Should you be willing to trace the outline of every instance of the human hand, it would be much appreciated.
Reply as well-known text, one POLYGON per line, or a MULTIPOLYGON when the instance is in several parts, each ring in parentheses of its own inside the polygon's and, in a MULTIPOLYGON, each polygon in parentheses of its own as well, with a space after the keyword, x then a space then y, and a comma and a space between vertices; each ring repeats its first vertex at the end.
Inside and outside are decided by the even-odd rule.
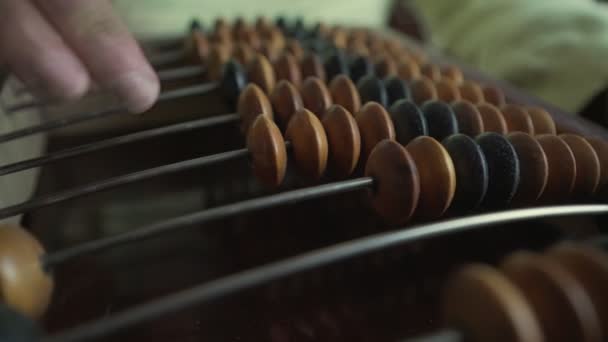
POLYGON ((93 82, 118 96, 132 113, 146 111, 157 99, 160 87, 159 81, 154 71, 145 58, 140 48, 120 18, 114 11, 109 0, 0 0, 0 67, 4 66, 21 80, 33 93, 41 96, 68 100, 77 98, 85 94, 93 82))

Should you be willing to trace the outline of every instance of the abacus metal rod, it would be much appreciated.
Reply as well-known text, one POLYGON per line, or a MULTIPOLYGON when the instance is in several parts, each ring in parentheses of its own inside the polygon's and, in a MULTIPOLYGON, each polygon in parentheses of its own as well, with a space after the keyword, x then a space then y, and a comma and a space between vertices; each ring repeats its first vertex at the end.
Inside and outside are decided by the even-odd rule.
POLYGON ((57 161, 74 157, 100 150, 138 141, 175 133, 188 131, 238 121, 241 117, 235 113, 220 115, 161 127, 128 134, 86 144, 68 148, 50 153, 40 157, 29 159, 6 165, 0 167, 0 176, 9 174, 49 164, 57 161))
POLYGON ((461 342, 465 341, 463 333, 459 331, 451 329, 444 329, 433 333, 429 334, 412 338, 410 338, 400 341, 403 342, 461 342))
POLYGON ((186 58, 187 54, 183 47, 178 49, 161 52, 149 57, 148 60, 151 65, 155 67, 162 67, 166 65, 176 63, 182 61, 186 58))
POLYGON ((45 269, 50 269, 56 265, 78 256, 91 253, 137 241, 150 238, 166 232, 198 224, 255 211, 299 202, 340 193, 371 187, 374 179, 367 177, 362 177, 351 180, 336 182, 294 190, 217 207, 178 217, 116 235, 82 244, 60 251, 48 254, 42 257, 42 262, 45 269))
MULTIPOLYGON (((32 135, 50 131, 56 129, 61 128, 88 121, 120 114, 127 115, 125 106, 120 105, 108 108, 103 110, 86 113, 79 113, 41 123, 41 124, 28 127, 4 134, 0 136, 0 143, 10 141, 32 135)), ((174 90, 166 91, 160 94, 157 102, 162 102, 175 99, 197 95, 201 95, 216 89, 219 85, 216 81, 203 84, 190 86, 174 90)))
POLYGON ((95 182, 85 185, 51 194, 40 196, 27 201, 0 209, 0 217, 5 218, 24 213, 29 211, 90 194, 158 176, 187 170, 198 167, 206 166, 246 156, 251 152, 246 148, 234 150, 173 163, 107 179, 95 182))
POLYGON ((512 210, 466 217, 406 228, 356 239, 326 247, 217 279, 134 307, 113 315, 81 325, 58 334, 44 338, 43 342, 61 342, 86 341, 107 336, 133 325, 152 320, 161 316, 217 299, 238 291, 253 287, 297 273, 309 270, 354 257, 402 244, 467 231, 490 227, 494 225, 541 218, 580 215, 594 215, 608 213, 608 205, 577 205, 557 206, 512 210))

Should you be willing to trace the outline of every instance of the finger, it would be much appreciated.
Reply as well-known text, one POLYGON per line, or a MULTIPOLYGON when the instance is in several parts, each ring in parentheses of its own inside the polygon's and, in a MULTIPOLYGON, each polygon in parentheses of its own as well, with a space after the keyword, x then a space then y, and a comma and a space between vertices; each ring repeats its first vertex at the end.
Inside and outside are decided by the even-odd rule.
POLYGON ((77 57, 62 40, 59 35, 29 0, 1 0, 0 5, 0 59, 7 67, 13 73, 33 92, 45 96, 66 99, 72 99, 83 95, 87 90, 89 83, 89 77, 85 67, 80 63, 77 57))
POLYGON ((111 3, 107 0, 35 0, 35 2, 85 64, 92 76, 101 86, 114 92, 123 100, 129 109, 134 112, 141 112, 149 108, 154 103, 158 96, 160 85, 158 78, 144 56, 140 48, 120 18, 113 10, 111 3))

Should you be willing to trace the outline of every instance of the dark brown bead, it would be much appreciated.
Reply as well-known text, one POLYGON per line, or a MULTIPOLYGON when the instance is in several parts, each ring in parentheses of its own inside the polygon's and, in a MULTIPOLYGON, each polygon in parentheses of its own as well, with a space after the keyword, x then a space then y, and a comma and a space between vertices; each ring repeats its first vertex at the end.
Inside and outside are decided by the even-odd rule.
POLYGON ((287 156, 284 139, 279 129, 269 117, 261 115, 257 117, 251 126, 247 138, 247 146, 251 154, 254 173, 259 182, 269 187, 278 187, 283 182, 285 175, 287 163, 287 156))
POLYGON ((549 113, 545 110, 539 107, 528 107, 527 111, 533 123, 535 130, 535 134, 539 135, 542 134, 556 134, 556 128, 555 123, 553 119, 549 113))
POLYGON ((297 60, 295 61, 299 61, 303 58, 304 54, 304 50, 298 40, 293 39, 289 39, 286 43, 285 50, 291 54, 297 60))
POLYGON ((236 59, 241 65, 245 66, 249 64, 252 60, 254 57, 256 53, 255 52, 250 46, 245 43, 240 42, 240 43, 235 44, 232 54, 234 59, 236 59))
POLYGON ((455 116, 458 123, 459 132, 467 135, 471 137, 475 137, 485 131, 483 122, 482 117, 477 107, 468 101, 464 100, 460 100, 451 104, 455 116))
POLYGON ((516 150, 519 161, 520 169, 520 183, 517 191, 512 201, 519 205, 524 205, 531 204, 540 198, 546 186, 549 173, 549 168, 547 158, 542 147, 539 142, 530 135, 522 132, 516 132, 508 134, 507 138, 516 150))
POLYGON ((185 44, 185 49, 189 55, 192 62, 196 64, 205 63, 208 57, 210 50, 210 44, 206 36, 202 31, 198 30, 193 30, 187 38, 185 44))
POLYGON ((608 183, 608 142, 599 138, 587 138, 587 140, 591 145, 594 149, 597 155, 600 162, 600 177, 597 190, 596 192, 601 196, 605 195, 608 189, 607 187, 608 183))
POLYGON ((442 77, 440 68, 437 65, 433 64, 427 64, 422 66, 421 70, 421 74, 425 76, 431 80, 435 82, 438 82, 442 77))
POLYGON ((429 100, 436 100, 438 97, 437 91, 432 81, 426 77, 422 76, 422 77, 412 81, 410 87, 412 97, 416 104, 422 104, 429 100))
POLYGON ((419 65, 414 61, 410 59, 404 58, 400 63, 397 68, 397 73, 400 78, 407 80, 413 80, 417 79, 421 77, 421 73, 419 65))
POLYGON ((460 100, 461 96, 460 97, 460 92, 458 88, 454 82, 448 79, 441 79, 435 83, 435 87, 437 91, 438 99, 449 103, 460 100))
POLYGON ((330 95, 334 103, 340 105, 352 114, 358 112, 361 106, 361 101, 359 93, 356 86, 348 76, 344 75, 337 75, 331 82, 329 87, 330 95))
POLYGON ((454 197, 456 186, 456 178, 454 166, 450 156, 443 146, 439 142, 432 138, 427 136, 421 136, 411 141, 406 148, 414 160, 419 173, 420 181, 420 196, 415 216, 424 219, 432 219, 440 217, 449 207, 454 197))
POLYGON ((485 101, 494 105, 500 108, 505 105, 506 105, 506 101, 505 96, 501 89, 497 87, 489 85, 486 85, 482 87, 483 94, 485 101))
POLYGON ((267 116, 272 120, 273 118, 273 112, 271 104, 269 100, 260 87, 250 82, 245 88, 239 97, 237 105, 237 112, 239 113, 241 120, 241 131, 247 133, 250 126, 258 116, 262 115, 267 116))
POLYGON ((578 196, 588 196, 592 195, 596 192, 600 179, 601 166, 599 158, 592 145, 583 138, 579 136, 571 134, 563 134, 559 136, 565 141, 573 152, 576 164, 576 178, 574 188, 574 193, 578 196))
POLYGON ((377 212, 388 222, 394 224, 404 224, 410 219, 417 205, 420 192, 420 186, 419 175, 414 161, 407 151, 401 145, 394 141, 388 140, 384 140, 378 144, 373 150, 366 164, 365 171, 365 175, 374 179, 374 188, 370 192, 372 204, 377 212))
POLYGON ((508 131, 507 124, 502 114, 498 108, 488 103, 483 103, 476 106, 481 116, 483 122, 484 132, 493 132, 501 134, 507 134, 508 131))
POLYGON ((534 136, 534 128, 533 123, 528 113, 521 107, 514 105, 506 105, 500 108, 500 109, 507 124, 507 128, 509 132, 513 132, 517 131, 526 133, 534 136))
POLYGON ((276 74, 276 81, 287 80, 296 86, 299 86, 302 80, 302 77, 299 66, 296 59, 289 52, 285 52, 275 61, 274 65, 276 74))
POLYGON ((303 83, 301 89, 301 93, 304 105, 305 108, 311 111, 320 118, 322 118, 326 111, 332 103, 331 96, 324 82, 315 77, 307 77, 303 83))
POLYGON ((389 77, 397 74, 397 65, 395 61, 389 56, 386 55, 379 58, 375 65, 375 69, 377 77, 384 78, 389 77))
POLYGON ((546 187, 540 199, 545 202, 555 202, 563 200, 572 193, 576 178, 576 163, 574 155, 572 151, 566 142, 558 136, 544 134, 536 137, 543 149, 547 158, 549 169, 549 174, 546 187))
POLYGON ((306 109, 302 109, 295 114, 291 119, 286 130, 286 138, 291 142, 292 146, 293 156, 299 173, 308 178, 314 180, 318 180, 324 173, 327 165, 328 151, 328 143, 325 131, 320 121, 313 113, 306 109))
POLYGON ((319 79, 323 82, 327 81, 326 80, 326 75, 324 67, 322 61, 318 55, 313 53, 309 53, 304 57, 300 63, 301 73, 302 71, 302 77, 305 79, 309 77, 315 77, 319 79))
POLYGON ((210 50, 208 57, 207 64, 207 71, 209 79, 213 81, 219 81, 222 77, 223 67, 228 61, 231 57, 230 49, 224 45, 213 45, 210 50))
POLYGON ((282 80, 277 83, 271 95, 271 99, 276 119, 280 127, 286 127, 293 115, 298 111, 304 108, 302 99, 300 94, 296 87, 293 84, 286 80, 282 80))
POLYGON ((469 101, 475 104, 480 104, 484 102, 483 92, 481 88, 478 84, 471 81, 464 81, 459 87, 461 98, 469 101))
POLYGON ((461 70, 457 67, 453 65, 446 65, 448 66, 443 66, 441 69, 441 75, 443 79, 446 79, 452 82, 457 85, 462 83, 463 81, 464 83, 464 76, 461 70))
POLYGON ((361 157, 362 161, 366 161, 369 155, 377 143, 386 139, 391 140, 395 140, 395 132, 394 127, 389 115, 381 105, 375 102, 367 102, 355 116, 355 118, 361 134, 361 157))
POLYGON ((339 105, 332 105, 327 111, 322 121, 327 137, 329 149, 328 171, 337 178, 344 178, 350 175, 354 170, 359 159, 361 147, 361 138, 358 126, 351 112, 339 105))
POLYGON ((247 68, 247 74, 250 82, 257 84, 266 94, 270 94, 275 86, 276 81, 274 69, 269 61, 264 55, 258 54, 249 64, 247 68))

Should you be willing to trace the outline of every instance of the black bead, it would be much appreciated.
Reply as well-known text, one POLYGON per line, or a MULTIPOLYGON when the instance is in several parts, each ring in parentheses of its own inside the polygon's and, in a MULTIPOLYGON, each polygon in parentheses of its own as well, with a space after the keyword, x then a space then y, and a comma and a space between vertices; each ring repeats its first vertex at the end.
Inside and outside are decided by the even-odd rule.
POLYGON ((416 137, 424 135, 428 135, 427 123, 422 112, 415 103, 405 98, 394 103, 390 108, 389 112, 395 128, 396 138, 397 142, 405 146, 416 137))
POLYGON ((351 78, 353 82, 357 82, 363 77, 374 74, 374 67, 372 63, 371 63, 369 59, 362 56, 356 56, 350 64, 350 72, 351 78))
POLYGON ((40 341, 42 335, 41 331, 35 322, 16 312, 4 305, 0 305, 0 341, 7 342, 35 342, 40 341))
POLYGON ((349 71, 347 62, 346 57, 341 51, 336 51, 329 55, 330 56, 326 59, 325 66, 326 75, 328 81, 331 81, 335 76, 343 74, 349 76, 349 71))
POLYGON ((388 97, 388 104, 389 106, 399 100, 404 99, 411 99, 411 95, 410 90, 406 82, 400 78, 396 76, 391 76, 384 80, 385 87, 387 91, 388 97))
POLYGON ((450 210, 454 212, 466 212, 475 209, 480 205, 486 194, 489 182, 489 176, 487 163, 483 152, 480 146, 471 138, 463 134, 456 134, 448 137, 441 142, 448 152, 453 162, 456 176, 456 190, 450 210))
POLYGON ((287 29, 287 19, 283 16, 278 16, 275 21, 276 26, 282 31, 285 32, 287 29))
POLYGON ((430 136, 440 141, 450 135, 458 133, 458 124, 454 113, 451 107, 444 102, 431 100, 433 101, 428 101, 421 106, 421 109, 426 119, 430 136))
POLYGON ((491 209, 502 208, 509 204, 517 190, 520 180, 520 171, 518 158, 515 150, 511 143, 503 136, 497 133, 490 132, 479 135, 476 140, 484 153, 488 167, 489 181, 488 186, 488 190, 482 204, 486 208, 491 209))
POLYGON ((189 26, 191 32, 192 31, 203 31, 203 26, 199 19, 192 19, 189 26))
POLYGON ((236 103, 237 100, 241 92, 246 85, 247 81, 246 73, 243 67, 240 63, 235 60, 231 59, 225 64, 223 68, 222 79, 220 85, 221 91, 225 99, 227 99, 229 103, 236 103))
POLYGON ((383 83, 380 79, 373 75, 367 75, 359 80, 357 83, 357 88, 359 92, 362 104, 372 101, 377 102, 381 105, 386 108, 387 107, 388 97, 386 89, 383 83))

